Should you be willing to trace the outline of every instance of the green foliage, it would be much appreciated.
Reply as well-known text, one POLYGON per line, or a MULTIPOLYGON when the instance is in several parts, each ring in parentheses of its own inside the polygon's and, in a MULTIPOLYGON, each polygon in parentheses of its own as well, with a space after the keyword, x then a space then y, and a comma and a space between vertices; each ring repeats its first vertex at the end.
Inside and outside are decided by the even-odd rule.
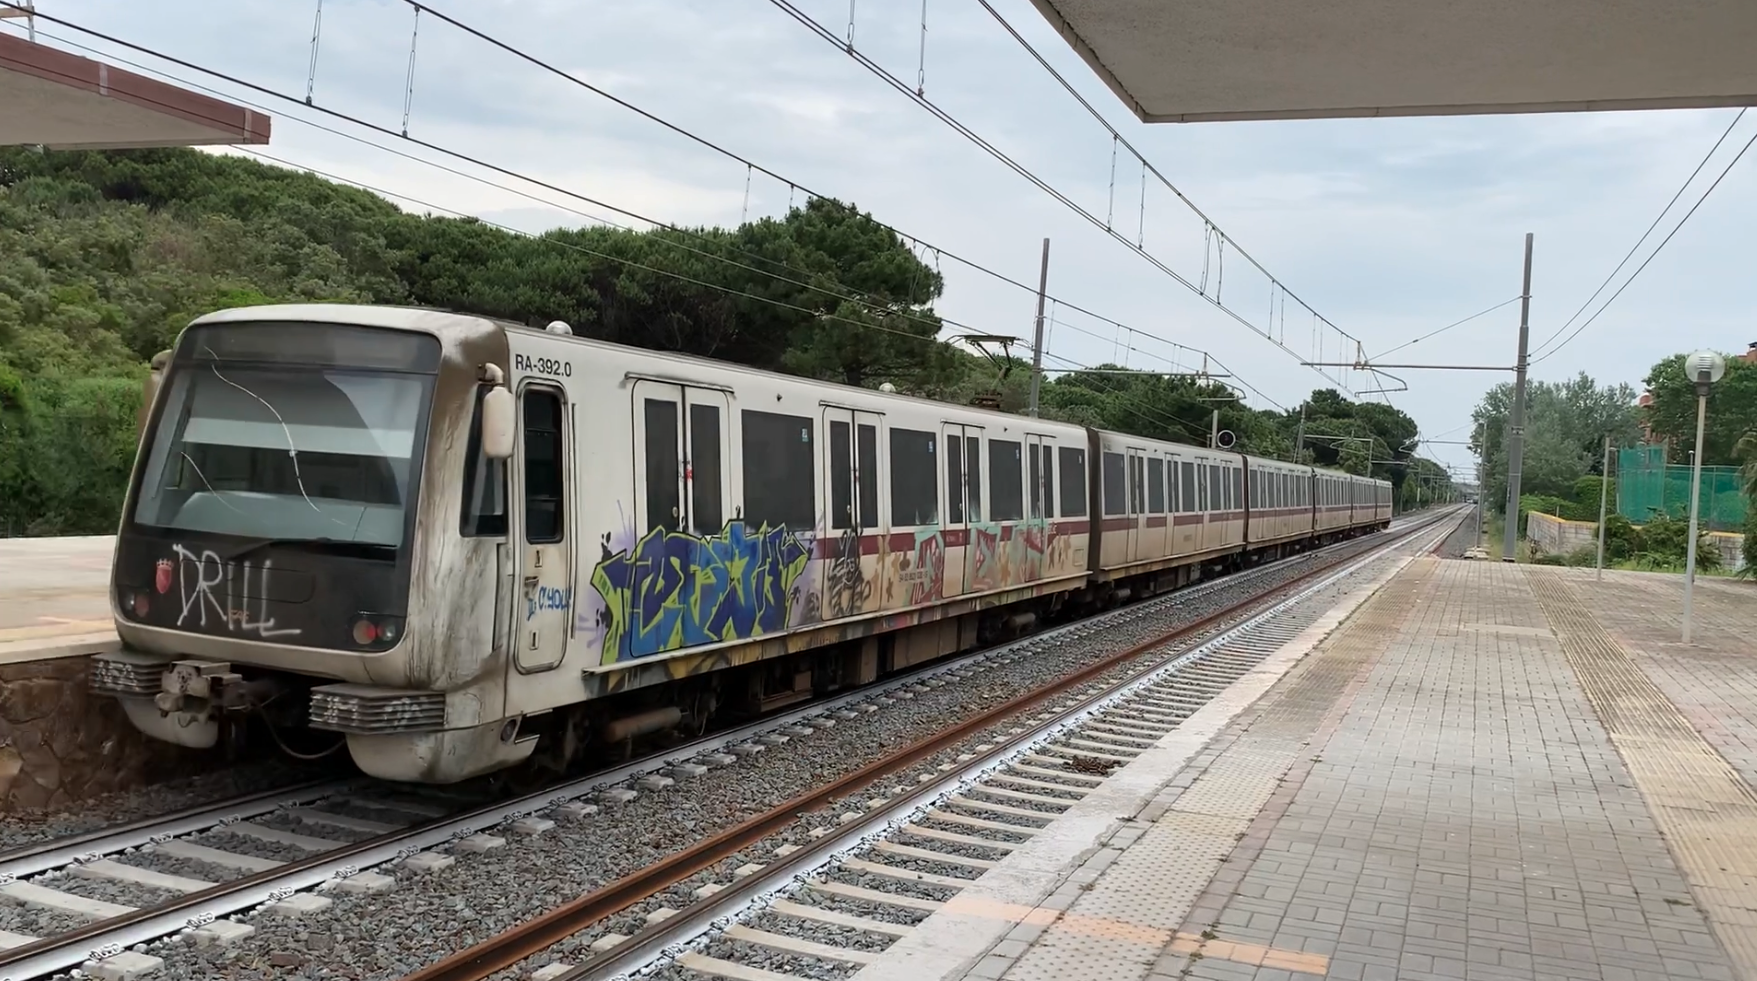
POLYGON ((1742 555, 1743 565, 1739 572, 1741 576, 1747 578, 1757 577, 1757 505, 1747 508, 1745 521, 1743 527, 1742 555))
MULTIPOLYGON (((1705 415, 1703 465, 1710 466, 1741 464, 1739 443, 1747 433, 1757 432, 1757 365, 1728 354, 1726 375, 1710 388, 1705 415)), ((1687 462, 1694 447, 1697 399, 1693 382, 1685 376, 1683 364, 1686 354, 1680 353, 1658 362, 1644 380, 1654 399, 1645 410, 1645 419, 1656 437, 1671 440, 1673 461, 1687 462)))
MULTIPOLYGON (((355 302, 448 308, 537 325, 564 319, 582 335, 634 346, 692 354, 857 386, 893 385, 902 392, 959 403, 998 396, 1002 409, 1022 413, 1028 404, 1030 365, 1016 359, 1003 366, 943 341, 933 304, 945 288, 941 274, 895 234, 849 206, 822 200, 732 229, 629 231, 597 227, 560 229, 529 238, 475 220, 412 215, 373 194, 249 159, 187 150, 56 152, 0 147, 0 534, 92 533, 113 530, 136 443, 135 414, 147 360, 169 347, 189 320, 218 308, 286 302, 355 302)), ((1246 452, 1292 460, 1301 424, 1300 413, 1252 409, 1215 380, 1086 370, 1043 381, 1042 416, 1184 443, 1205 444, 1215 411, 1246 452)), ((1355 403, 1322 389, 1306 405, 1304 459, 1393 480, 1401 508, 1446 489, 1445 470, 1412 459, 1415 422, 1391 406, 1355 403)))
MULTIPOLYGON (((1520 493, 1574 498, 1576 481, 1583 476, 1601 472, 1603 440, 1608 434, 1614 446, 1631 445, 1640 435, 1633 388, 1625 384, 1601 386, 1583 372, 1567 382, 1532 381, 1528 384, 1520 493)), ((1478 426, 1473 441, 1485 460, 1484 495, 1491 507, 1506 501, 1508 479, 1506 437, 1514 385, 1504 382, 1487 392, 1472 415, 1478 426)), ((1596 521, 1596 501, 1591 519, 1596 521)))

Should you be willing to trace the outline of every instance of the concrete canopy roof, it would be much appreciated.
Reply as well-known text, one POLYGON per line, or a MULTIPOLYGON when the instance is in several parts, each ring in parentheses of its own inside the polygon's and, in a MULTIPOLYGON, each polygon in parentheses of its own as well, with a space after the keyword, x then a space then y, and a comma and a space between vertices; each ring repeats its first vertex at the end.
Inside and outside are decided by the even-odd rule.
POLYGON ((271 121, 265 114, 7 34, 0 34, 0 145, 43 145, 58 149, 126 148, 223 144, 263 144, 269 141, 271 121))
POLYGON ((1757 3, 1752 0, 1241 0, 1032 0, 1046 19, 1141 120, 1162 122, 1581 111, 1757 105, 1757 3))

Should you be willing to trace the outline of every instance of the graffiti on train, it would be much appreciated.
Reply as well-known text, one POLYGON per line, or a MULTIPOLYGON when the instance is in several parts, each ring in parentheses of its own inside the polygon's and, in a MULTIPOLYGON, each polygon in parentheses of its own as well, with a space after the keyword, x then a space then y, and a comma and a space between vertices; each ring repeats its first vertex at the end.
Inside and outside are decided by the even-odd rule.
POLYGON ((526 595, 526 620, 534 619, 540 611, 565 611, 570 607, 571 589, 539 586, 533 591, 528 591, 526 595))
POLYGON ((705 537, 655 528, 629 549, 605 556, 593 571, 591 584, 605 601, 603 642, 607 660, 632 659, 698 645, 744 639, 786 629, 794 584, 807 565, 809 552, 784 525, 750 533, 742 522, 732 521, 717 536, 705 537))

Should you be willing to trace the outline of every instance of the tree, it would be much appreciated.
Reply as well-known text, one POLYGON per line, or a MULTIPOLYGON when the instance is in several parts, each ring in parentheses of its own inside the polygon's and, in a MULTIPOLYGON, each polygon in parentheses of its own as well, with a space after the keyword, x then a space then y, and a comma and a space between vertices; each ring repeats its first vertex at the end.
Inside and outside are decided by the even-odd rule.
MULTIPOLYGON (((1743 461, 1737 445, 1747 433, 1757 432, 1757 366, 1729 354, 1725 376, 1710 388, 1705 419, 1703 462, 1705 466, 1737 465, 1743 461)), ((1661 360, 1649 372, 1644 381, 1654 398, 1645 411, 1645 418, 1654 435, 1671 441, 1675 462, 1688 462, 1688 454, 1694 450, 1697 398, 1693 381, 1685 375, 1683 353, 1661 360)))
MULTIPOLYGON (((1602 441, 1608 434, 1615 445, 1631 445, 1640 437, 1634 390, 1627 384, 1601 385, 1583 373, 1565 382, 1532 381, 1527 388, 1521 488, 1522 494, 1568 497, 1577 478, 1600 471, 1602 441)), ((1506 435, 1514 385, 1505 382, 1487 391, 1472 415, 1478 426, 1472 445, 1485 459, 1484 493, 1490 506, 1504 506, 1508 481, 1506 435)))

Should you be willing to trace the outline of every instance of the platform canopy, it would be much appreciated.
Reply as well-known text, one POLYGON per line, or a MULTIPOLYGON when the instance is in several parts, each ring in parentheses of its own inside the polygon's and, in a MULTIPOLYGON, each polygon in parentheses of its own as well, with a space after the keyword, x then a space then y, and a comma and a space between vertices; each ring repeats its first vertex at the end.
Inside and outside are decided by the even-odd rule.
POLYGON ((1032 0, 1054 27, 1138 117, 1147 122, 1168 122, 1693 108, 1757 104, 1757 2, 1750 0, 1271 0, 1032 0))
POLYGON ((272 120, 265 114, 9 34, 0 33, 0 145, 42 145, 59 149, 86 149, 268 143, 272 120))

